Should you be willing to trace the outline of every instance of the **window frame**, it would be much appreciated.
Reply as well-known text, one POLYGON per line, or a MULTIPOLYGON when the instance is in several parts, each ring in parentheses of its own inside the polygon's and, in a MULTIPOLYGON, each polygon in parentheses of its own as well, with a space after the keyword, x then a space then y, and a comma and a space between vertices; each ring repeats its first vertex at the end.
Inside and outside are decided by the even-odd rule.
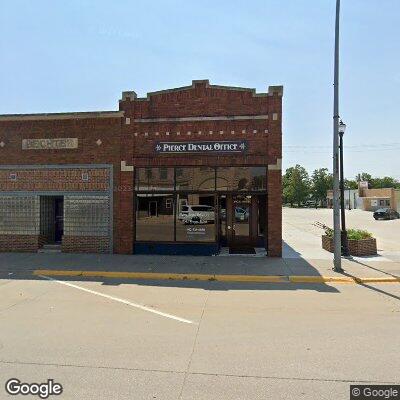
MULTIPOLYGON (((268 165, 244 165, 213 166, 203 166, 214 170, 214 190, 193 190, 181 189, 177 190, 176 181, 178 169, 183 170, 186 168, 198 168, 203 167, 198 165, 161 166, 139 166, 134 168, 133 179, 133 209, 134 213, 133 236, 133 243, 144 243, 179 244, 213 244, 218 243, 219 239, 218 212, 218 197, 222 195, 228 195, 241 194, 245 193, 251 195, 265 195, 268 199, 268 165), (214 210, 215 214, 214 225, 214 241, 188 241, 176 240, 176 226, 178 217, 177 212, 178 207, 177 200, 178 196, 196 194, 203 195, 208 194, 214 196, 214 210), (172 195, 173 203, 174 226, 173 241, 149 240, 137 240, 137 218, 136 211, 138 195, 144 194, 149 196, 154 195, 167 194, 172 195), (218 168, 254 167, 260 167, 265 168, 265 189, 259 190, 217 190, 217 178, 218 168), (160 168, 173 168, 173 189, 152 191, 146 190, 141 190, 137 188, 136 183, 137 174, 141 168, 145 169, 160 168)), ((268 227, 266 225, 265 230, 265 234, 267 234, 268 227)), ((265 213, 268 215, 268 208, 265 213)))

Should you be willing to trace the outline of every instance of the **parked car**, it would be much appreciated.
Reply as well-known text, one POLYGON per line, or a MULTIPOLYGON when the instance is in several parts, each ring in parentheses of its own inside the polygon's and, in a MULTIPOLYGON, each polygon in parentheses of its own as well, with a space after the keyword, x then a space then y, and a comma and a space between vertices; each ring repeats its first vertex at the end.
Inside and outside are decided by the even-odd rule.
POLYGON ((396 219, 400 218, 400 216, 398 212, 392 209, 388 208, 382 208, 377 210, 376 210, 373 215, 375 219, 375 220, 382 219, 387 220, 396 219))
POLYGON ((311 208, 316 208, 317 206, 317 204, 315 200, 308 200, 304 203, 304 207, 311 208))
POLYGON ((183 205, 177 219, 186 224, 194 224, 214 222, 215 218, 215 214, 214 207, 206 205, 183 205))

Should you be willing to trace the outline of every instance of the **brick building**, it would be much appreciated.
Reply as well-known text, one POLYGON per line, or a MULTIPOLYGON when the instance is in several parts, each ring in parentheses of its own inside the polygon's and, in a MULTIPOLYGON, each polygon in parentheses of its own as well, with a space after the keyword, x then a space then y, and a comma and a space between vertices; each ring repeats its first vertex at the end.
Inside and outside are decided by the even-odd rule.
POLYGON ((216 254, 223 246, 234 252, 250 252, 257 247, 265 247, 269 256, 281 256, 282 246, 281 187, 282 135, 282 86, 270 86, 267 93, 257 93, 252 89, 211 85, 206 81, 193 81, 191 86, 149 93, 146 98, 138 98, 135 92, 123 92, 118 111, 5 115, 0 115, 0 251, 36 251, 46 244, 57 243, 64 252, 164 253, 171 254, 216 254))

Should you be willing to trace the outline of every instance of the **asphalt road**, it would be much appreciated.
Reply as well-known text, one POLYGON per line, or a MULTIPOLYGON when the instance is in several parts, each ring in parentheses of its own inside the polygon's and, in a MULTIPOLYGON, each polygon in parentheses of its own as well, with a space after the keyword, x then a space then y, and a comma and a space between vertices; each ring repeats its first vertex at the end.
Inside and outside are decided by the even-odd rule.
POLYGON ((112 280, 102 282, 75 280, 20 279, 0 280, 0 399, 17 398, 6 395, 3 384, 13 376, 25 382, 45 382, 49 377, 62 384, 64 390, 61 399, 285 399, 349 399, 349 383, 400 383, 400 284, 362 286, 353 284, 330 285, 318 284, 301 285, 291 284, 226 284, 215 282, 127 282, 112 280))

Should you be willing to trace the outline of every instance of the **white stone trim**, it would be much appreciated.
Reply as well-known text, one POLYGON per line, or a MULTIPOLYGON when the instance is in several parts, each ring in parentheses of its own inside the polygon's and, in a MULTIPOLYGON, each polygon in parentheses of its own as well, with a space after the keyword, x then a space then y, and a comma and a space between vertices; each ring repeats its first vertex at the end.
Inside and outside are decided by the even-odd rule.
POLYGON ((269 164, 268 166, 268 170, 282 170, 282 159, 280 158, 278 158, 276 164, 269 164))
POLYGON ((214 121, 226 121, 249 120, 268 120, 268 115, 240 115, 236 116, 216 116, 194 117, 189 117, 167 118, 140 118, 132 120, 137 123, 146 123, 169 122, 191 122, 214 121))
POLYGON ((60 113, 50 113, 28 114, 6 114, 0 115, 0 121, 13 121, 36 120, 54 120, 77 119, 100 118, 120 118, 124 116, 124 111, 100 111, 98 112, 82 112, 60 113))
POLYGON ((126 161, 121 161, 121 172, 133 172, 134 168, 133 166, 130 166, 126 164, 126 161))

